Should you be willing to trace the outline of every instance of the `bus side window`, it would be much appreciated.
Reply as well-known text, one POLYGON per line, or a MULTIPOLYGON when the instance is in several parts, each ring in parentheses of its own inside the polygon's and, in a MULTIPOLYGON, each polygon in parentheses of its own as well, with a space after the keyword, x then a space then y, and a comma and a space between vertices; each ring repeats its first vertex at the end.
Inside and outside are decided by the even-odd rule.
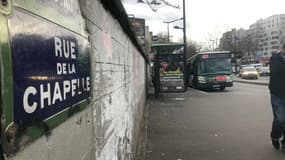
POLYGON ((198 68, 197 67, 197 62, 196 60, 193 64, 193 74, 196 75, 197 75, 198 68))
POLYGON ((187 68, 188 70, 188 74, 192 74, 193 70, 192 72, 192 66, 191 65, 193 64, 189 63, 187 67, 189 68, 187 68))

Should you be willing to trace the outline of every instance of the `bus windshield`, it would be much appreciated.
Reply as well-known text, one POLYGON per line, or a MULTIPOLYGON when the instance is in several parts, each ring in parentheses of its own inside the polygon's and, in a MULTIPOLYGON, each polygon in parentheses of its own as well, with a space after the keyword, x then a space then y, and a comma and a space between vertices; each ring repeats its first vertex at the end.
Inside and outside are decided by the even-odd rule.
POLYGON ((198 72, 200 75, 211 74, 230 74, 232 71, 231 59, 229 58, 213 58, 211 59, 203 59, 201 62, 199 67, 198 72))

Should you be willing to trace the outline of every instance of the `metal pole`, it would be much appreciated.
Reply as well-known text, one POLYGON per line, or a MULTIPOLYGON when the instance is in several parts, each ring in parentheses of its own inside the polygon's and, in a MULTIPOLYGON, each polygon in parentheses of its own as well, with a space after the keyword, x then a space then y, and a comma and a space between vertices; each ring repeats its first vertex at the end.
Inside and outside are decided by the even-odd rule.
POLYGON ((155 76, 155 98, 158 98, 159 97, 160 87, 160 67, 159 58, 160 54, 159 56, 159 51, 157 51, 155 59, 155 74, 154 72, 155 76))
POLYGON ((170 42, 169 27, 169 23, 167 23, 167 42, 170 42))
POLYGON ((184 91, 187 91, 187 86, 186 81, 188 76, 187 75, 187 66, 186 68, 187 64, 186 66, 187 58, 187 44, 186 29, 186 9, 185 0, 183 0, 183 30, 184 46, 183 62, 184 64, 184 77, 183 75, 184 79, 184 91))
POLYGON ((236 38, 236 34, 235 32, 234 41, 234 57, 235 67, 235 71, 237 75, 237 49, 236 38))

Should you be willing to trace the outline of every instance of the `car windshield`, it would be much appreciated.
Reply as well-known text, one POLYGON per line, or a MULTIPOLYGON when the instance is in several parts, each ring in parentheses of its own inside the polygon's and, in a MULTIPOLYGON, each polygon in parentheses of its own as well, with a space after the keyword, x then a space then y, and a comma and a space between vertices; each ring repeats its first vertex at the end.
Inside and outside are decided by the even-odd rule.
POLYGON ((269 71, 269 67, 263 67, 262 70, 265 71, 269 71))
POLYGON ((252 67, 253 68, 250 67, 248 68, 244 68, 244 71, 256 71, 256 69, 252 67))
POLYGON ((214 58, 212 59, 205 59, 201 61, 199 68, 199 74, 218 74, 223 73, 228 74, 232 72, 231 58, 214 58))

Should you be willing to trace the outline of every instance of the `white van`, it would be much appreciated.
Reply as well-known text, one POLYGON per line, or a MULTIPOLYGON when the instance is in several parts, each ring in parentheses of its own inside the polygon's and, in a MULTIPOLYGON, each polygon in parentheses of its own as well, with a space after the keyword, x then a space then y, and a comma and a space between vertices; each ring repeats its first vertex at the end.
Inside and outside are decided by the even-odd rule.
POLYGON ((262 67, 262 64, 258 63, 254 64, 249 64, 254 67, 255 67, 258 72, 260 72, 262 67))

